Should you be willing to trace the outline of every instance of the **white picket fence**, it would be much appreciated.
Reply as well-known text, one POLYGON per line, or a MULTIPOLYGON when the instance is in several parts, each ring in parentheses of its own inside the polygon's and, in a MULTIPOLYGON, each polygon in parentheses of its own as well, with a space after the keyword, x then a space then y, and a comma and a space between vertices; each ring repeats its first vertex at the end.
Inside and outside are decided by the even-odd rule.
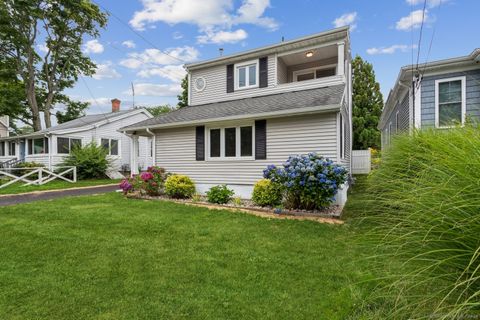
POLYGON ((352 173, 355 174, 366 174, 370 173, 371 169, 371 153, 369 149, 367 150, 353 150, 352 153, 352 173))
POLYGON ((57 172, 43 167, 23 168, 6 168, 0 169, 0 178, 6 177, 11 179, 6 183, 0 185, 0 189, 8 186, 12 184, 20 181, 25 183, 24 186, 31 185, 43 185, 56 179, 60 179, 74 184, 77 180, 77 171, 75 166, 63 166, 61 167, 56 167, 57 172), (67 178, 66 175, 72 172, 72 178, 67 178), (22 172, 29 171, 22 175, 19 174, 22 172), (37 177, 33 180, 32 177, 37 177))

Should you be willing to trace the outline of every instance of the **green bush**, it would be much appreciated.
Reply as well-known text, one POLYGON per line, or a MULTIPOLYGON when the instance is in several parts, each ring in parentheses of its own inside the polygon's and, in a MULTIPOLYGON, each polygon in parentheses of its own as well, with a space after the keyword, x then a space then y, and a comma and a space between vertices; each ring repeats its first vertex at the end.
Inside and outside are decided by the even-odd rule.
POLYGON ((259 206, 275 206, 280 204, 282 200, 282 194, 283 190, 282 186, 277 183, 275 183, 268 179, 262 179, 257 181, 254 187, 252 195, 252 199, 253 203, 259 206))
POLYGON ((207 197, 207 201, 211 203, 221 204, 225 204, 229 202, 232 198, 234 194, 234 191, 230 189, 225 185, 219 185, 213 187, 206 193, 207 197))
POLYGON ((107 150, 93 142, 92 142, 82 147, 81 146, 77 146, 72 149, 69 155, 66 156, 61 166, 77 166, 77 179, 97 179, 106 177, 106 172, 111 163, 107 158, 107 150))
POLYGON ((438 315, 442 319, 457 319, 480 312, 480 164, 480 129, 468 127, 448 130, 432 130, 416 132, 411 136, 405 135, 393 139, 392 145, 384 152, 378 169, 372 173, 368 180, 370 198, 366 204, 368 215, 360 221, 371 230, 363 240, 369 246, 377 246, 379 254, 374 260, 381 264, 377 267, 391 272, 377 292, 380 299, 390 296, 395 305, 389 318, 427 318, 432 315, 438 315))
POLYGON ((193 181, 189 177, 185 175, 179 175, 175 174, 168 177, 165 183, 165 193, 169 196, 173 198, 181 198, 179 199, 187 198, 191 198, 195 193, 195 185, 193 181))
MULTIPOLYGON (((45 166, 44 164, 33 162, 22 162, 15 165, 15 168, 25 168, 25 170, 13 170, 12 173, 18 176, 22 176, 34 170, 32 169, 27 169, 30 168, 44 168, 45 166)), ((38 179, 38 174, 36 173, 31 175, 27 177, 25 178, 29 180, 34 180, 38 179)))

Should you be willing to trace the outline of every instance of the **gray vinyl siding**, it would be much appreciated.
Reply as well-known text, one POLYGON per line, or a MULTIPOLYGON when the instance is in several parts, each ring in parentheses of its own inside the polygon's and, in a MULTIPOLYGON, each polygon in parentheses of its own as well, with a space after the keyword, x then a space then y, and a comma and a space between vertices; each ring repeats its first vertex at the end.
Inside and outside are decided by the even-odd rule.
POLYGON ((409 131, 410 122, 410 118, 409 93, 407 92, 400 101, 397 102, 388 119, 385 126, 382 130, 382 135, 381 142, 382 146, 388 143, 390 134, 392 136, 398 133, 407 132, 409 131), (392 124, 391 128, 391 132, 389 134, 388 130, 390 123, 392 124))
POLYGON ((337 162, 337 113, 267 119, 267 160, 235 160, 195 161, 195 127, 189 127, 159 130, 155 131, 156 137, 156 164, 171 172, 189 175, 197 184, 222 184, 251 185, 262 178, 263 169, 270 164, 280 165, 285 162, 289 155, 300 154, 311 152, 316 152, 337 162))
POLYGON ((465 76, 466 78, 466 107, 467 117, 470 117, 475 120, 480 120, 480 69, 474 70, 430 76, 425 76, 422 81, 421 92, 421 101, 422 105, 421 110, 421 120, 422 128, 432 127, 435 126, 435 81, 437 80, 449 78, 465 76))
MULTIPOLYGON (((268 88, 257 88, 240 90, 229 93, 226 92, 226 65, 220 65, 213 67, 191 71, 191 81, 190 88, 191 96, 190 105, 196 105, 210 103, 227 100, 238 99, 266 94, 268 88), (204 90, 199 92, 195 90, 193 84, 198 76, 204 77, 206 81, 206 86, 204 90)), ((275 55, 270 55, 268 58, 268 87, 274 88, 276 84, 276 68, 275 55)))
MULTIPOLYGON (((350 171, 351 169, 350 165, 351 161, 350 162, 351 154, 351 119, 349 113, 348 105, 345 100, 342 105, 341 112, 342 116, 345 123, 345 130, 344 143, 343 141, 344 147, 344 157, 345 158, 341 159, 341 163, 350 171)), ((338 131, 342 129, 339 126, 338 131)), ((340 138, 340 133, 339 136, 340 138)))

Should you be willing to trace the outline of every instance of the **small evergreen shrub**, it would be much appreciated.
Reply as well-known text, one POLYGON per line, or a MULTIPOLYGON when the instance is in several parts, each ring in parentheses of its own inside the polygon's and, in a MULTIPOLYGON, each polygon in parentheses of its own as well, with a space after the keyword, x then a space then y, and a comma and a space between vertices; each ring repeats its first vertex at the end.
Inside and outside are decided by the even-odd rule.
POLYGON ((275 206, 280 204, 282 200, 282 196, 283 188, 279 183, 275 183, 268 179, 262 179, 257 181, 254 187, 252 195, 252 199, 253 203, 259 206, 275 206))
POLYGON ((219 185, 213 187, 206 193, 207 197, 207 201, 211 203, 221 204, 225 204, 229 202, 232 198, 234 194, 234 191, 230 189, 225 185, 219 185))
POLYGON ((106 172, 110 166, 110 162, 107 158, 107 151, 103 147, 98 145, 94 142, 92 142, 83 146, 75 146, 65 158, 61 166, 75 166, 77 169, 77 179, 98 179, 106 177, 106 172))
POLYGON ((286 191, 286 200, 285 204, 286 208, 313 210, 327 207, 332 203, 340 185, 346 182, 348 174, 346 169, 340 165, 334 163, 330 160, 314 153, 310 153, 305 155, 290 156, 282 168, 278 168, 274 165, 270 165, 264 171, 264 178, 268 179, 275 183, 283 185, 286 191))
MULTIPOLYGON (((23 168, 26 170, 15 170, 11 172, 19 176, 22 176, 34 170, 28 168, 44 168, 45 166, 44 164, 33 162, 22 162, 15 165, 15 168, 23 168)), ((30 180, 34 180, 38 179, 38 175, 39 174, 35 173, 27 177, 26 179, 30 180)))
POLYGON ((194 195, 196 190, 194 182, 186 175, 179 175, 175 174, 168 177, 165 183, 165 193, 169 196, 173 198, 177 198, 181 199, 190 198, 194 195))

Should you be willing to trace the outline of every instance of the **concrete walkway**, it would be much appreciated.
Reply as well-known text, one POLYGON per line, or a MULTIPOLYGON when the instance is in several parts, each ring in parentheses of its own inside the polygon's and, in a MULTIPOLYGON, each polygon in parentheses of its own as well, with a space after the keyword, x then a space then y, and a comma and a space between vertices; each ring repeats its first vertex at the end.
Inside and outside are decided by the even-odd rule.
POLYGON ((28 193, 12 195, 4 195, 0 196, 0 207, 5 206, 18 204, 32 202, 42 200, 48 200, 55 199, 72 196, 81 196, 97 194, 101 194, 115 191, 119 189, 117 184, 108 185, 87 187, 58 190, 44 191, 39 191, 28 193))

